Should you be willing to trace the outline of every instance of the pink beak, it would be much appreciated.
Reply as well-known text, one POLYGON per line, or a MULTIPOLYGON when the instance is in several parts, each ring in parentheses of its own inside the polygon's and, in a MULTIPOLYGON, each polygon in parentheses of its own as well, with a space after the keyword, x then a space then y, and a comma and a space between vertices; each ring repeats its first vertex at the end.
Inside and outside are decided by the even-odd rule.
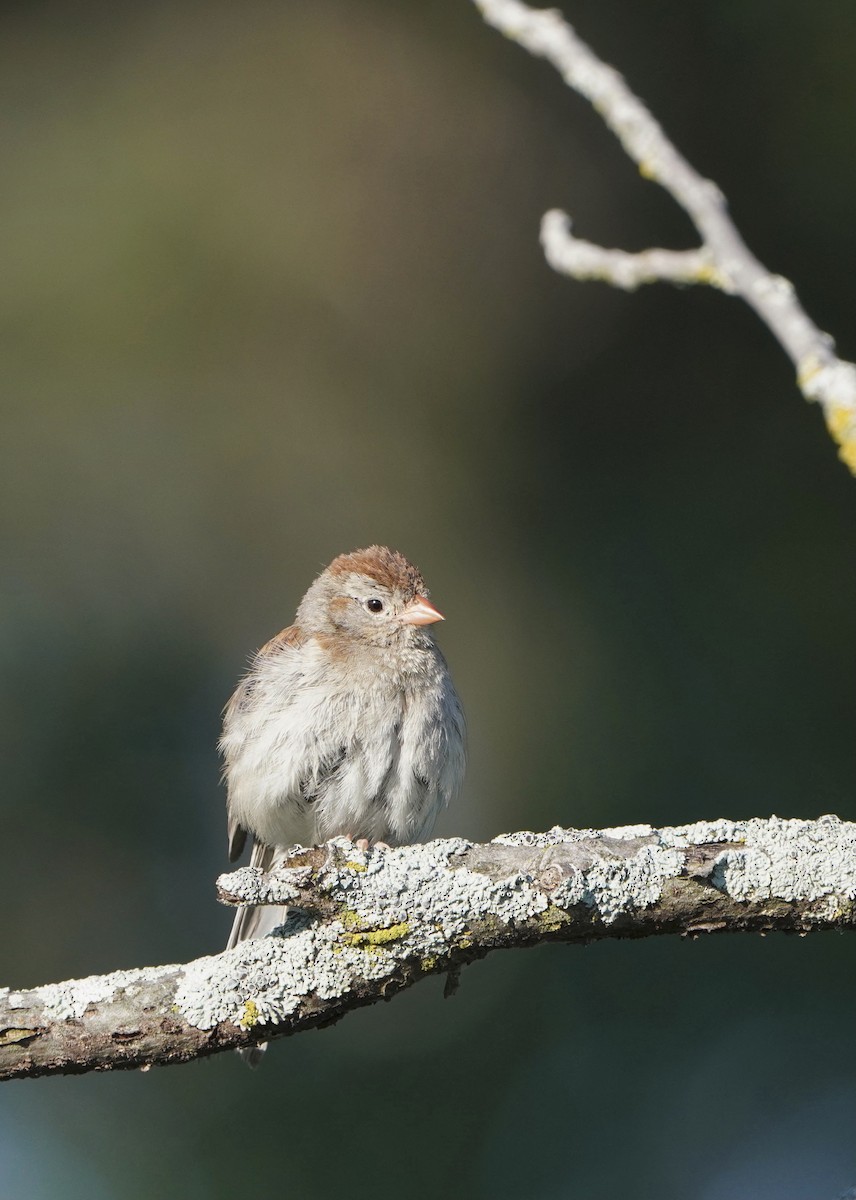
POLYGON ((416 625, 425 625, 444 620, 443 615, 424 597, 417 594, 406 607, 399 618, 400 622, 416 625))

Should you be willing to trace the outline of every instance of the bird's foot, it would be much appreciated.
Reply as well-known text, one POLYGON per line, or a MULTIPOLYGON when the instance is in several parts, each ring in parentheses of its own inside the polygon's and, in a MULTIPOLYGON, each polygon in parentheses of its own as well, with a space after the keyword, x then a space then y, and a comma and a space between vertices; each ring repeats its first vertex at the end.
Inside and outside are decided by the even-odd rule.
POLYGON ((371 842, 368 838, 354 838, 353 835, 348 835, 348 839, 353 842, 356 847, 363 852, 367 852, 371 849, 389 850, 391 847, 386 843, 382 841, 371 842))

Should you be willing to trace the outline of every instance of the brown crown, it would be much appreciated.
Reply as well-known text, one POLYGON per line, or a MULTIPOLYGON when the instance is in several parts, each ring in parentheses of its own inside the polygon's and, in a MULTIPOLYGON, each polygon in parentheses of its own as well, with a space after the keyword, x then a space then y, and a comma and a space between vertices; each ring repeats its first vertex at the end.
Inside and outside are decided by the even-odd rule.
POLYGON ((386 547, 376 545, 339 556, 330 564, 328 569, 331 575, 338 576, 354 573, 367 576, 390 590, 399 590, 408 595, 427 594, 424 580, 419 570, 401 554, 386 547))

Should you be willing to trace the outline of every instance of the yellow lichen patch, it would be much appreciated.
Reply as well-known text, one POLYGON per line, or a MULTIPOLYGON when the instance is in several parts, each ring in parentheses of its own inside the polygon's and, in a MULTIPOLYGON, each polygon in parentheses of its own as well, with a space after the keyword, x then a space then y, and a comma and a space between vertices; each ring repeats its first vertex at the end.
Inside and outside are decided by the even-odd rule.
POLYGON ((365 864, 351 860, 345 863, 345 867, 357 872, 366 872, 367 868, 365 864))
POLYGON ((433 971, 437 967, 438 960, 436 956, 430 955, 424 957, 421 961, 421 966, 424 971, 427 972, 433 971))
POLYGON ((656 182, 659 177, 659 172, 657 167, 651 160, 641 160, 638 166, 639 172, 642 178, 656 182))
POLYGON ((556 931, 570 922, 570 918, 566 912, 554 905, 551 905, 538 916, 539 922, 544 929, 548 931, 556 931))
POLYGON ((252 1029, 259 1021, 260 1015, 256 1002, 251 999, 245 1002, 243 1013, 238 1022, 239 1027, 245 1030, 252 1029))
POLYGON ((837 442, 842 442, 847 439, 848 435, 852 435, 853 428, 856 423, 856 415, 851 409, 841 406, 830 406, 826 411, 825 416, 828 429, 837 442))
POLYGON ((343 933, 342 938, 347 944, 364 948, 376 948, 401 939, 409 932, 410 927, 408 922, 402 922, 385 928, 370 930, 359 930, 343 933))
MULTIPOLYGON (((823 364, 819 360, 815 354, 809 354, 804 357, 798 365, 797 382, 799 388, 804 391, 823 368, 823 364)), ((809 395, 808 399, 815 399, 809 395)))
POLYGON ((852 473, 856 474, 856 414, 850 407, 840 406, 829 406, 825 413, 827 428, 839 446, 839 456, 852 473))
POLYGON ((731 280, 718 267, 713 264, 704 264, 695 271, 694 277, 697 282, 704 285, 711 286, 724 291, 730 291, 734 288, 731 280))

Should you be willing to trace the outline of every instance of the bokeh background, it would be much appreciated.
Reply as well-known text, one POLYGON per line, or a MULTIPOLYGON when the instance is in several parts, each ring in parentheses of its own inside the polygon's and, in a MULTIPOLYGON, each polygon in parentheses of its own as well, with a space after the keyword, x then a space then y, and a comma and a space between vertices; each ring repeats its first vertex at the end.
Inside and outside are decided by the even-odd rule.
MULTIPOLYGON (((377 540, 398 546, 421 565, 448 620, 440 635, 468 709, 472 756, 464 800, 437 830, 483 839, 511 829, 777 814, 855 818, 856 488, 771 337, 742 304, 711 292, 652 288, 631 296, 553 276, 538 250, 537 221, 548 206, 569 208, 581 236, 629 248, 693 244, 687 219, 628 163, 594 115, 548 69, 486 27, 467 0, 172 3, 26 3, 0 8, 0 334, 4 377, 0 467, 1 983, 20 986, 217 951, 231 922, 212 890, 226 857, 216 746, 220 710, 252 650, 289 621, 307 582, 336 553, 377 540)), ((547 947, 473 965, 448 1003, 438 979, 327 1030, 278 1043, 255 1075, 230 1055, 179 1068, 8 1084, 0 1094, 1 1200, 214 1200, 238 1195, 587 1198, 633 1195, 634 1200, 830 1200, 856 1181, 856 1040, 853 1021, 854 947, 844 936, 547 947)), ((811 314, 856 358, 856 7, 848 2, 575 0, 565 8, 581 34, 624 72, 694 163, 723 186, 743 233, 764 262, 794 279, 811 314)))

